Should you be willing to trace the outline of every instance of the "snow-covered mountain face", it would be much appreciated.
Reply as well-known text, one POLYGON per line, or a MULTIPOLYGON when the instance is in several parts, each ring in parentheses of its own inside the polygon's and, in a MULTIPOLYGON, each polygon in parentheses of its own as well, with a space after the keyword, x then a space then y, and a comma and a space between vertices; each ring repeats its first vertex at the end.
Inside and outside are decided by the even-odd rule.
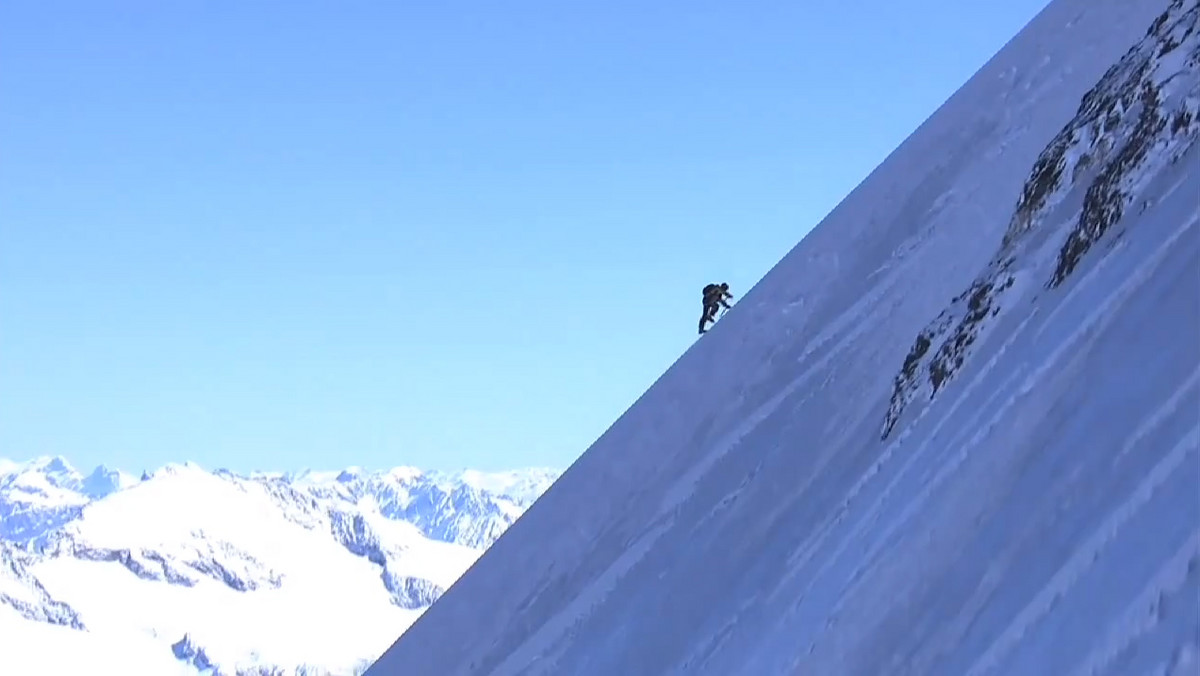
POLYGON ((126 474, 100 465, 87 477, 79 473, 62 458, 52 457, 21 464, 0 460, 0 540, 12 542, 25 542, 77 518, 84 505, 135 483, 135 479, 126 474))
POLYGON ((192 464, 170 465, 140 478, 102 467, 85 476, 61 458, 45 458, 22 464, 0 461, 0 628, 6 640, 0 667, 5 673, 72 673, 95 670, 97 654, 107 655, 125 674, 360 674, 395 634, 410 625, 558 476, 553 470, 536 469, 489 474, 480 472, 436 473, 401 467, 390 471, 239 475, 223 470, 209 472, 192 464))
POLYGON ((356 469, 344 470, 330 481, 328 475, 304 475, 290 480, 318 497, 356 502, 366 499, 374 501, 383 516, 417 525, 429 538, 477 548, 487 548, 533 502, 559 474, 554 470, 536 469, 488 474, 471 470, 456 473, 424 472, 410 468, 398 468, 386 473, 364 473, 356 469))
POLYGON ((509 676, 645 674, 734 675, 793 674, 1195 674, 1200 666, 1200 269, 1200 33, 1197 0, 1055 0, 900 147, 636 402, 368 671, 369 676, 416 674, 509 676))

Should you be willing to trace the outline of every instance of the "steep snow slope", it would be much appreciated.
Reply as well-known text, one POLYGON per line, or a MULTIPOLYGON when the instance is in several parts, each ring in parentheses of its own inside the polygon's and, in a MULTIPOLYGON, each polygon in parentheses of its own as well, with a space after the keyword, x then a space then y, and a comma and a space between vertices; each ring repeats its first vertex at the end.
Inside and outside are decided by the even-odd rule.
POLYGON ((374 472, 235 475, 225 471, 209 472, 193 464, 170 465, 133 482, 116 482, 100 500, 89 497, 87 480, 60 457, 4 467, 0 477, 0 501, 33 505, 12 517, 28 527, 0 547, 0 673, 72 673, 88 660, 124 674, 195 673, 215 667, 219 673, 358 674, 471 564, 490 540, 477 547, 432 539, 417 525, 387 512, 399 493, 414 499, 430 493, 459 496, 413 512, 437 522, 439 508, 477 538, 515 519, 532 492, 555 477, 548 471, 430 475, 411 468, 374 472), (468 481, 513 494, 472 489, 468 481), (55 519, 26 518, 41 513, 55 519), (14 664, 36 665, 14 671, 14 664), (9 645, 21 645, 20 656, 9 645))
POLYGON ((1200 622, 1200 151, 1197 147, 1200 55, 1196 0, 1055 0, 899 148, 606 432, 367 672, 372 675, 706 674, 1196 674, 1200 622))

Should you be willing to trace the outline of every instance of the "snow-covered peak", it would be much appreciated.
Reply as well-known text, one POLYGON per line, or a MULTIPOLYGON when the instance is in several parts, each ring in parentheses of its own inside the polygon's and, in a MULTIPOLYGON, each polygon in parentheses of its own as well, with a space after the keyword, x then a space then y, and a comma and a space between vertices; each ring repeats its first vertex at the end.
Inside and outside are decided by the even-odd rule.
MULTIPOLYGON (((4 463, 6 489, 0 493, 3 558, 0 564, 0 618, 100 631, 124 645, 148 646, 190 674, 216 666, 223 673, 357 673, 385 647, 392 633, 419 617, 521 512, 517 500, 448 478, 440 482, 418 469, 234 473, 227 470, 208 471, 194 462, 173 463, 146 473, 141 480, 102 465, 85 478, 64 462, 37 461, 4 463), (35 486, 42 500, 33 506, 19 501, 35 486), (338 616, 337 627, 329 628, 327 617, 338 616)), ((517 470, 489 488, 501 490, 545 483, 554 473, 540 473, 524 482, 517 470)))
POLYGON ((411 483, 417 481, 424 473, 421 469, 410 466, 398 466, 387 471, 387 474, 392 480, 403 483, 411 483))
POLYGON ((455 544, 431 542, 410 524, 393 523, 342 501, 319 502, 279 481, 220 475, 181 465, 154 473, 150 479, 87 505, 77 519, 49 534, 32 555, 36 559, 28 568, 55 599, 67 601, 88 626, 150 632, 161 640, 161 649, 200 669, 210 664, 230 673, 260 667, 293 672, 306 663, 337 672, 369 657, 379 637, 370 624, 405 626, 473 561, 478 552, 455 544), (334 629, 315 618, 340 617, 334 629), (432 589, 432 595, 413 595, 411 589, 432 589), (329 631, 338 639, 336 646, 327 645, 329 631))
POLYGON ((41 495, 49 501, 61 500, 63 494, 54 491, 63 491, 94 499, 122 489, 137 482, 131 475, 102 465, 97 466, 87 477, 80 473, 71 463, 61 456, 42 456, 26 462, 16 462, 6 459, 0 459, 0 490, 23 490, 29 495, 41 495))
POLYGON ((185 461, 183 462, 174 462, 168 463, 153 471, 145 475, 148 478, 153 478, 161 476, 198 476, 210 473, 198 463, 191 461, 185 461))
POLYGON ((481 491, 503 496, 522 506, 527 507, 548 488, 559 475, 559 471, 547 468, 528 468, 520 470, 486 472, 469 469, 447 474, 435 474, 442 482, 451 484, 460 483, 481 491))
POLYGON ((91 499, 79 491, 84 479, 64 459, 56 457, 42 457, 26 462, 0 461, 0 540, 19 542, 27 541, 76 517, 80 508, 91 499))
POLYGON ((41 456, 29 462, 28 469, 35 469, 49 476, 77 476, 76 470, 66 459, 61 456, 41 456))
POLYGON ((54 499, 60 491, 75 492, 84 477, 63 458, 58 456, 44 456, 22 463, 6 462, 0 466, 0 489, 21 489, 29 496, 39 495, 48 499, 54 499))
POLYGON ((14 541, 31 541, 76 518, 86 504, 148 484, 165 496, 161 486, 179 484, 181 493, 217 478, 289 486, 312 497, 340 499, 352 503, 370 498, 386 516, 416 524, 427 536, 472 547, 486 547, 559 476, 557 470, 538 468, 493 472, 482 472, 468 469, 455 472, 429 471, 403 465, 384 470, 368 470, 354 466, 338 471, 254 472, 243 475, 222 469, 210 472, 196 462, 177 462, 143 472, 139 479, 128 473, 102 465, 84 477, 63 457, 43 457, 26 462, 0 461, 0 537, 14 541))
POLYGON ((115 469, 111 469, 104 465, 99 465, 86 477, 80 482, 79 492, 91 499, 96 500, 129 487, 137 484, 139 480, 130 474, 115 469))
POLYGON ((208 530, 233 539, 256 535, 270 529, 261 520, 268 512, 239 484, 191 466, 172 465, 157 472, 147 481, 140 482, 127 489, 85 506, 79 524, 72 524, 65 529, 71 532, 85 532, 93 541, 103 541, 113 547, 127 547, 131 544, 158 545, 181 537, 185 538, 196 530, 208 530))
POLYGON ((0 461, 0 539, 15 542, 29 542, 76 518, 86 504, 122 490, 138 482, 130 475, 101 465, 87 476, 82 475, 65 458, 54 456, 36 458, 26 462, 0 461))
POLYGON ((286 480, 296 487, 321 497, 332 497, 351 502, 370 500, 385 516, 417 525, 429 538, 478 548, 489 546, 559 475, 558 471, 546 468, 531 468, 492 472, 472 470, 448 471, 426 471, 412 466, 400 466, 385 470, 368 470, 353 465, 338 472, 305 472, 289 476, 286 480))

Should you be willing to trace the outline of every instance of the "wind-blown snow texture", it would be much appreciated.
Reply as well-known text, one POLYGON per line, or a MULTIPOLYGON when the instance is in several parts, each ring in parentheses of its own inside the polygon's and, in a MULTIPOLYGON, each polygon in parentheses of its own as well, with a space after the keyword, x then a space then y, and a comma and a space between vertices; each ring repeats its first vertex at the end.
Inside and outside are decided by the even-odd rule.
POLYGON ((768 674, 1196 674, 1200 637, 1200 176, 1197 0, 1055 0, 902 145, 604 434, 367 672, 371 676, 694 674, 762 676, 768 674))
POLYGON ((25 464, 0 463, 0 673, 91 673, 97 668, 121 674, 357 674, 437 598, 558 475, 554 471, 430 473, 404 467, 385 472, 360 472, 238 475, 222 470, 210 473, 192 464, 170 465, 140 479, 102 467, 85 477, 60 458, 44 458, 25 464))

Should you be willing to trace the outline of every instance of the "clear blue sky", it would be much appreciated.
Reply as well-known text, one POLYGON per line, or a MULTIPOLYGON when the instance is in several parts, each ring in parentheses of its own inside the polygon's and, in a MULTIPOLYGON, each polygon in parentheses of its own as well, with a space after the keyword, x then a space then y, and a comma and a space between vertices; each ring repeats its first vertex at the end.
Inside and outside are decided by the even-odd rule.
POLYGON ((724 279, 740 297, 898 144, 1042 7, 1042 1, 791 2, 389 2, 361 3, 7 2, 0 6, 0 419, 0 458, 61 454, 83 469, 104 462, 135 472, 184 459, 237 470, 362 467, 497 468, 571 464, 696 338, 700 287, 724 279))

